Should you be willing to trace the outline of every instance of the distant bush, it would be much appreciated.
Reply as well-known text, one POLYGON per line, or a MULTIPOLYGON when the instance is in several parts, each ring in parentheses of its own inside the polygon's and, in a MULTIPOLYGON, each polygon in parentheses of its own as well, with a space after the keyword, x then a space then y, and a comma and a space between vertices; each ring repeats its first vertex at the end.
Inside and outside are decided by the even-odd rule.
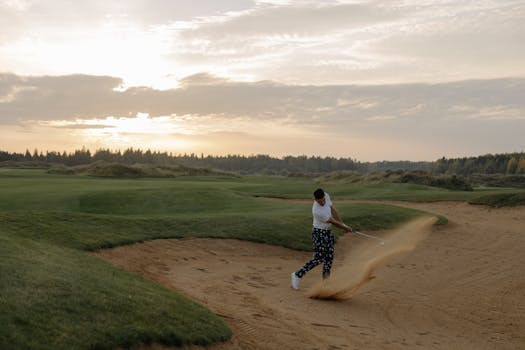
POLYGON ((316 179, 320 182, 329 183, 340 183, 344 184, 359 183, 371 184, 372 183, 410 183, 437 187, 461 191, 473 191, 472 187, 465 178, 454 175, 432 175, 431 173, 423 171, 406 171, 400 170, 392 171, 377 172, 365 173, 343 171, 326 174, 316 179))
POLYGON ((92 176, 109 177, 140 177, 144 175, 144 171, 139 168, 132 166, 115 163, 96 163, 83 167, 82 166, 82 171, 92 176))
POLYGON ((287 177, 304 178, 309 178, 316 177, 312 174, 300 172, 290 172, 286 174, 287 177))
POLYGON ((0 168, 8 168, 31 169, 48 169, 54 165, 58 166, 60 164, 54 164, 42 161, 20 161, 8 160, 6 161, 1 161, 0 164, 0 168))
POLYGON ((491 174, 474 174, 469 177, 471 183, 475 186, 498 187, 523 188, 525 188, 525 175, 513 175, 491 174))
POLYGON ((402 183, 411 183, 424 185, 436 187, 444 188, 452 190, 465 191, 473 191, 472 186, 462 177, 454 175, 443 175, 435 176, 428 173, 416 171, 404 174, 399 181, 402 183))
POLYGON ((66 175, 84 175, 102 177, 131 178, 149 177, 158 178, 165 178, 183 176, 235 176, 234 174, 207 168, 197 168, 182 166, 159 166, 140 164, 129 165, 117 163, 111 163, 100 161, 91 164, 71 167, 61 165, 55 166, 48 170, 48 173, 66 175))
POLYGON ((473 199, 469 201, 470 204, 487 205, 494 207, 514 206, 525 205, 525 192, 521 192, 519 193, 506 193, 483 196, 473 199))
POLYGON ((68 175, 74 175, 75 173, 75 169, 72 168, 61 164, 53 166, 46 172, 53 174, 68 175))
POLYGON ((363 178, 364 174, 359 172, 353 171, 336 171, 332 172, 322 175, 316 179, 320 182, 333 183, 356 183, 363 182, 363 178))

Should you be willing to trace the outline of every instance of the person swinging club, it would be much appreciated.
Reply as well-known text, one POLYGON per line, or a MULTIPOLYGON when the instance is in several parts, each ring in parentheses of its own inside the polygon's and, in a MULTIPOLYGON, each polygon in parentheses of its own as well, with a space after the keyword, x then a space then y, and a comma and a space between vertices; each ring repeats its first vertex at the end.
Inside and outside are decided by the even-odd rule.
POLYGON ((293 289, 298 289, 300 280, 306 273, 323 262, 323 269, 322 276, 324 280, 329 277, 333 260, 334 246, 334 237, 331 228, 332 224, 338 228, 342 229, 345 233, 352 232, 352 228, 344 223, 331 201, 329 194, 319 187, 314 193, 314 200, 312 209, 313 219, 313 223, 312 238, 314 254, 313 258, 297 271, 291 273, 291 284, 293 289))

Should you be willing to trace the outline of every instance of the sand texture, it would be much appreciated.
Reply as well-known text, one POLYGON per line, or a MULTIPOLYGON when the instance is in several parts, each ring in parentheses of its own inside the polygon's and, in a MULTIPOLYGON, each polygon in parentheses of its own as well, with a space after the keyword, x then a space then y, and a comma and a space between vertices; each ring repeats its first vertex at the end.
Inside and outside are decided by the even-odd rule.
MULTIPOLYGON (((209 349, 503 349, 525 349, 525 207, 495 209, 453 202, 427 203, 394 203, 449 217, 449 225, 433 227, 428 218, 414 222, 398 230, 369 232, 387 240, 383 247, 374 241, 353 235, 343 236, 336 245, 333 273, 328 283, 321 284, 321 266, 311 271, 302 279, 299 291, 290 288, 290 274, 311 258, 311 253, 235 240, 194 239, 160 240, 100 251, 94 255, 123 268, 138 273, 171 288, 204 305, 225 319, 235 333, 231 341, 214 346, 209 349)), ((161 346, 150 346, 146 349, 166 349, 161 346)))

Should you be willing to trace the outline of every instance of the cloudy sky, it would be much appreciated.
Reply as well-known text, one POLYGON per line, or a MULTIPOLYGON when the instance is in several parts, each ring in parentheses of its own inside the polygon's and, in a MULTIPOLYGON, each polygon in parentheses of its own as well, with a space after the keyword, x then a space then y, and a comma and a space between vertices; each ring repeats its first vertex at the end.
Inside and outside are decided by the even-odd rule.
POLYGON ((392 160, 434 160, 440 157, 458 157, 525 150, 525 0, 394 0, 390 1, 226 0, 95 0, 87 1, 51 0, 0 0, 0 150, 23 152, 27 149, 69 151, 83 147, 121 149, 130 147, 181 153, 228 154, 313 155, 357 158, 361 161, 392 160))

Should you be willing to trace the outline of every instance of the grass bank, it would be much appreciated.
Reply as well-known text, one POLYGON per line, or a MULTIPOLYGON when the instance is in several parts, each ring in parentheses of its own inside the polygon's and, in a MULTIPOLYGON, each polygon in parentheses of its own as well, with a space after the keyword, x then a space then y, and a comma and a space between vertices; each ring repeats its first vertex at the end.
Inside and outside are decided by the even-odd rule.
POLYGON ((500 193, 496 194, 492 194, 478 197, 470 200, 469 203, 472 204, 483 205, 487 205, 492 207, 496 207, 515 206, 525 205, 525 192, 520 192, 500 193))
POLYGON ((224 322, 204 308, 173 292, 133 274, 115 268, 93 257, 75 250, 37 240, 10 236, 2 232, 0 239, 0 253, 2 257, 0 268, 2 279, 0 306, 0 345, 2 349, 114 349, 119 346, 128 347, 155 342, 172 345, 197 344, 205 345, 228 339, 232 334, 224 322))

